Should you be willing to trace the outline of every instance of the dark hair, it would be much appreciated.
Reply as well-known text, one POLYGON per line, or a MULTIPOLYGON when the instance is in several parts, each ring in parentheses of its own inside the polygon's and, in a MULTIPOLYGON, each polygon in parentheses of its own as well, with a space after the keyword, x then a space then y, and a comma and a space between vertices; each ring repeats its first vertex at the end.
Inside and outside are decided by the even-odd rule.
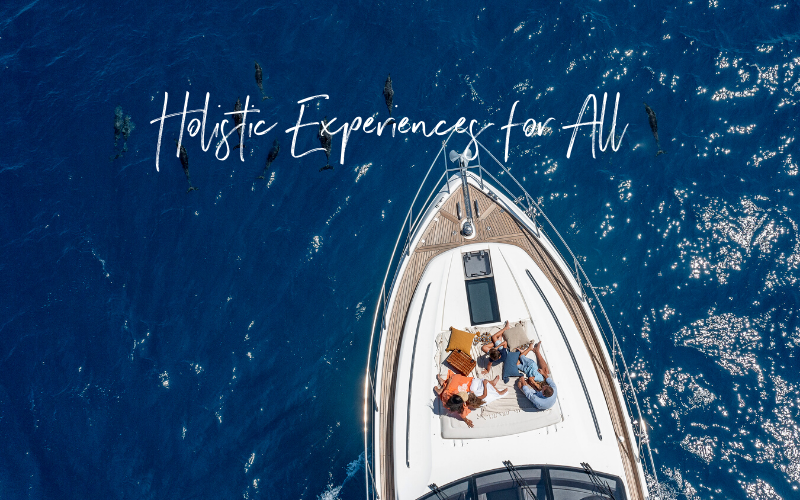
POLYGON ((551 397, 552 396, 554 392, 552 388, 549 384, 545 383, 544 382, 542 390, 542 394, 547 398, 551 397))
POLYGON ((488 355, 490 359, 490 360, 494 361, 498 360, 501 356, 501 355, 498 349, 494 348, 493 348, 488 351, 488 355))
POLYGON ((469 408, 475 410, 484 404, 483 400, 470 392, 466 402, 457 394, 454 394, 445 404, 448 410, 454 413, 460 413, 465 402, 469 408))
POLYGON ((458 394, 454 394, 444 405, 451 411, 455 413, 460 413, 464 402, 462 398, 458 394))

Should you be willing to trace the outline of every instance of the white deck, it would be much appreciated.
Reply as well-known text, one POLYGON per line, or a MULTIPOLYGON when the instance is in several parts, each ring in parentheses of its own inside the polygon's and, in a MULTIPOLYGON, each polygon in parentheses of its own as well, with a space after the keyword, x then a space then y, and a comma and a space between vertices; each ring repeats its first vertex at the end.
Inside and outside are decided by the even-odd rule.
POLYGON ((432 259, 423 273, 410 304, 399 350, 394 408, 394 479, 396 499, 413 499, 430 492, 428 485, 434 483, 441 485, 478 472, 502 467, 502 460, 509 460, 516 465, 533 464, 548 464, 580 467, 580 462, 588 462, 596 471, 613 474, 626 479, 615 433, 600 382, 585 344, 559 294, 529 255, 518 246, 484 242, 455 248, 432 259), (434 410, 437 366, 435 362, 435 337, 441 330, 471 326, 461 259, 461 253, 481 249, 490 251, 501 318, 511 320, 530 319, 543 343, 546 358, 557 386, 563 421, 537 430, 487 439, 442 439, 440 417, 434 410), (558 316, 583 375, 603 437, 599 439, 581 384, 567 348, 548 308, 526 274, 526 269, 531 272, 558 316), (411 380, 412 356, 415 369, 411 380), (420 317, 426 290, 428 295, 420 317))

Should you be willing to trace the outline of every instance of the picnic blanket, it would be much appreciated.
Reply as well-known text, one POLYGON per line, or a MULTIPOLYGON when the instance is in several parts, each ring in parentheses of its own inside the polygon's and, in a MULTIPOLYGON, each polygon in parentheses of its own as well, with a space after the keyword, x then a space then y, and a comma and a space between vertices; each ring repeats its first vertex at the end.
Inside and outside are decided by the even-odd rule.
MULTIPOLYGON (((500 378, 496 386, 498 392, 508 387, 508 391, 503 397, 484 406, 469 415, 475 427, 470 428, 461 420, 448 413, 438 398, 434 401, 435 409, 440 416, 442 437, 446 439, 471 439, 495 437, 521 433, 545 427, 562 421, 563 417, 559 402, 547 410, 537 410, 516 386, 517 378, 511 378, 508 383, 504 383, 502 377, 502 364, 494 365, 486 376, 481 373, 486 367, 489 358, 481 351, 482 342, 474 342, 471 349, 471 356, 477 361, 476 368, 467 376, 492 380, 499 374, 500 378)), ((445 350, 449 342, 450 330, 439 332, 436 338, 435 362, 439 374, 446 378, 448 367, 444 362, 448 354, 445 350)), ((536 343, 539 339, 530 321, 524 320, 518 323, 524 326, 529 339, 536 343)), ((490 335, 499 331, 502 327, 472 327, 464 329, 472 333, 486 333, 490 335)), ((547 358, 543 349, 542 354, 547 358)))

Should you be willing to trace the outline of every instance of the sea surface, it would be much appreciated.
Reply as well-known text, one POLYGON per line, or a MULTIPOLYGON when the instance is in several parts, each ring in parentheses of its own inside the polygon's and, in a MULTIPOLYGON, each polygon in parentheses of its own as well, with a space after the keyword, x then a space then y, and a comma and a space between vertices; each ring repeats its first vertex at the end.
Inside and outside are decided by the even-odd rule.
MULTIPOLYGON (((407 209, 443 138, 415 133, 351 133, 342 163, 342 132, 334 136, 329 168, 318 143, 316 125, 299 128, 292 157, 292 128, 303 106, 303 124, 337 117, 331 129, 368 117, 389 118, 382 91, 389 73, 395 90, 391 116, 426 122, 428 135, 437 121, 476 120, 475 129, 494 122, 479 138, 502 160, 512 105, 515 123, 552 118, 540 136, 526 137, 519 125, 509 132, 508 166, 562 232, 599 291, 632 368, 667 499, 800 499, 800 286, 800 155, 797 144, 800 91, 800 7, 797 2, 683 1, 476 2, 472 1, 99 2, 6 0, 0 4, 0 499, 364 499, 362 391, 372 318, 386 266, 407 209), (250 104, 247 125, 265 121, 241 148, 217 157, 213 128, 232 113, 236 99, 250 104), (602 140, 608 141, 618 92, 614 150, 581 126, 567 159, 572 130, 587 96, 596 95, 598 121, 605 92, 608 96, 602 140), (187 115, 182 138, 189 160, 192 192, 175 148, 182 117, 165 118, 156 169, 161 113, 181 113, 187 93, 189 111, 208 106, 205 131, 187 115), (648 122, 644 101, 656 112, 661 156, 648 122), (260 180, 268 153, 277 138, 280 154, 260 180), (254 79, 254 61, 263 68, 263 96, 254 79)), ((590 101, 582 121, 592 121, 596 110, 590 101)))

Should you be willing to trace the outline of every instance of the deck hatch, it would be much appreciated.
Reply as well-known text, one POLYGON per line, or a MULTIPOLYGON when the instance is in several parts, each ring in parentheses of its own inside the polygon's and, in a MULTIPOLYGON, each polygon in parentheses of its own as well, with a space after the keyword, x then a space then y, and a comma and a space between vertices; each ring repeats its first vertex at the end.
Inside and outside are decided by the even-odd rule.
POLYGON ((493 277, 471 280, 466 281, 467 294, 471 323, 473 325, 478 325, 490 323, 495 323, 500 321, 500 316, 495 285, 493 277))
POLYGON ((462 255, 464 265, 465 279, 476 279, 493 275, 492 270, 490 255, 488 250, 477 251, 464 253, 462 255))
POLYGON ((500 317, 496 289, 493 275, 490 254, 488 249, 463 253, 462 256, 471 324, 477 325, 500 322, 500 317))

